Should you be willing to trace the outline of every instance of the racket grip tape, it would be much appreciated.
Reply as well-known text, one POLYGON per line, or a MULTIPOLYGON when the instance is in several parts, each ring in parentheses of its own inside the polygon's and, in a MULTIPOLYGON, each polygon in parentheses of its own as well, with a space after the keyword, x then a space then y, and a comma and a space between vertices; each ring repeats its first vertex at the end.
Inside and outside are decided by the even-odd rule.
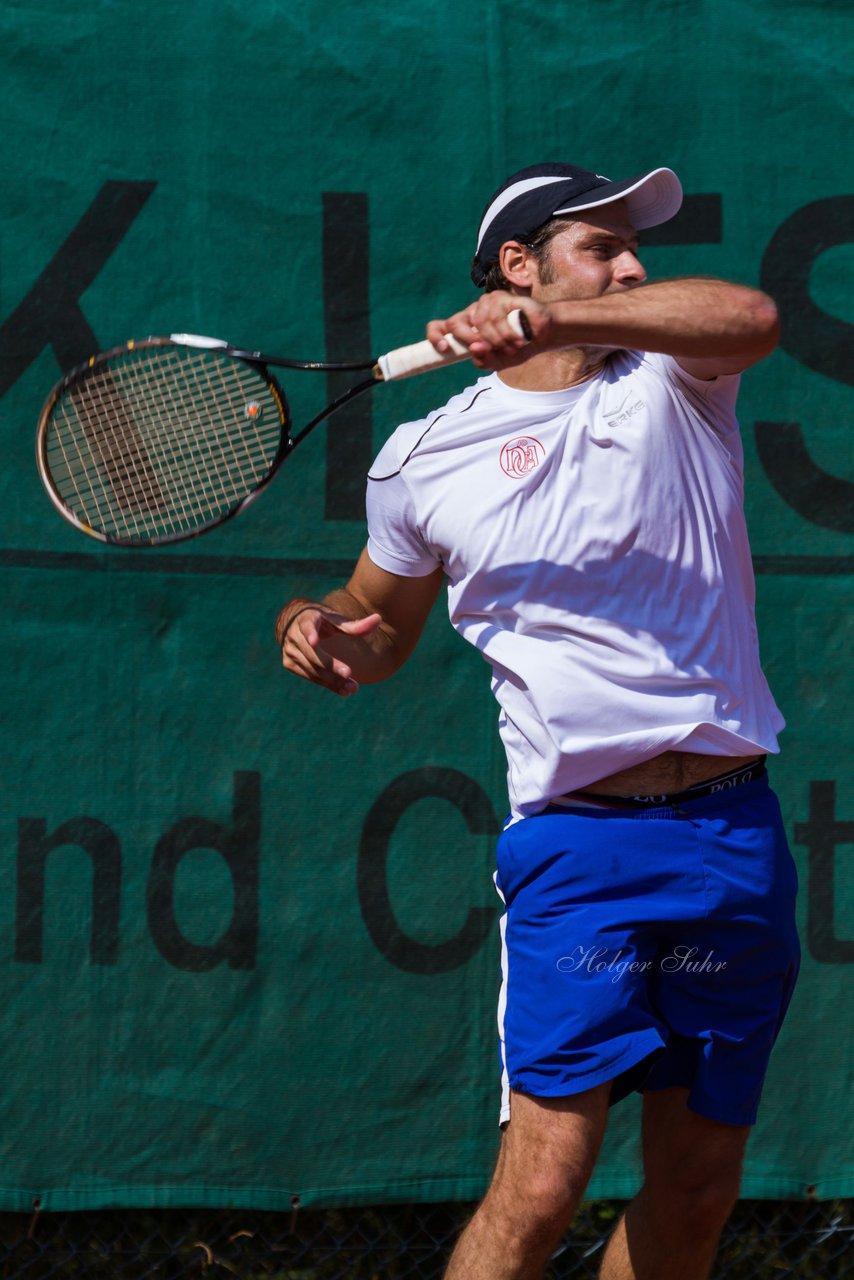
MULTIPOLYGON (((445 336, 449 350, 439 353, 430 341, 426 340, 393 350, 378 358, 375 367, 375 377, 380 381, 398 380, 435 368, 458 362, 469 357, 469 349, 451 334, 445 336)), ((521 310, 515 310, 508 313, 507 320, 518 336, 530 340, 532 335, 526 318, 521 310)))

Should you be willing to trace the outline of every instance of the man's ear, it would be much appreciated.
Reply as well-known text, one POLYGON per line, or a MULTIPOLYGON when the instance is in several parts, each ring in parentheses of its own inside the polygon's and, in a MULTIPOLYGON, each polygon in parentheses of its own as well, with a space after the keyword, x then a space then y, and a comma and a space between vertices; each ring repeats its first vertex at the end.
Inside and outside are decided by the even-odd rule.
POLYGON ((504 243, 499 250, 498 263, 509 284, 520 291, 529 291, 538 280, 539 273, 536 259, 528 247, 517 241, 512 240, 504 243))

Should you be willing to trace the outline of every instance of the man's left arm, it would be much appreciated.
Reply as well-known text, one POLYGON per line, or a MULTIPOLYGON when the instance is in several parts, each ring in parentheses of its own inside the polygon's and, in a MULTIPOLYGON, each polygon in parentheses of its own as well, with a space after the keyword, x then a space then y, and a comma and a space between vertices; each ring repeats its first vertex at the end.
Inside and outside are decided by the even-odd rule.
POLYGON ((469 347, 473 361, 483 368, 500 369, 524 362, 540 352, 576 347, 593 347, 640 350, 670 355, 689 373, 703 380, 741 371, 772 353, 779 338, 779 321, 775 302, 766 294, 746 286, 710 278, 683 278, 645 284, 588 299, 537 302, 529 297, 503 292, 489 293, 446 320, 431 322, 427 336, 441 349, 442 335, 451 333, 469 347), (524 311, 532 339, 524 346, 507 321, 508 312, 517 309, 524 311))

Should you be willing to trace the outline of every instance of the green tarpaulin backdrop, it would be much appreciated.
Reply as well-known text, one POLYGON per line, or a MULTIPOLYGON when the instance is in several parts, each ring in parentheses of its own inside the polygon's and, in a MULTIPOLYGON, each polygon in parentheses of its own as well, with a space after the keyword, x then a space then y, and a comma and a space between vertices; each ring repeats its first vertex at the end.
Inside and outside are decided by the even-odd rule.
MULTIPOLYGON (((678 220, 646 238, 650 274, 710 273, 765 285, 784 306, 783 347, 744 380, 741 407, 764 664, 789 724, 774 772, 802 875, 803 977, 773 1065, 743 1189, 748 1196, 854 1195, 854 1155, 841 1118, 851 1086, 850 981, 854 959, 854 807, 848 751, 850 621, 844 615, 854 524, 851 447, 853 204, 849 5, 833 0, 551 3, 293 0, 65 4, 6 2, 0 8, 3 128, 0 239, 0 564, 2 568, 2 1080, 0 1207, 76 1208, 115 1204, 284 1206, 477 1196, 487 1181, 497 1136, 497 905, 490 879, 494 835, 505 809, 503 767, 485 668, 436 611, 418 653, 395 680, 342 703, 281 674, 271 624, 284 599, 327 591, 344 577, 362 545, 363 476, 373 452, 399 419, 422 414, 470 376, 459 368, 384 389, 307 442, 258 504, 232 526, 168 553, 109 551, 80 537, 53 514, 31 457, 37 411, 60 371, 125 338, 184 329, 303 357, 356 357, 421 337, 425 320, 465 302, 475 227, 486 196, 508 172, 539 159, 567 158, 620 178, 665 163, 681 174, 688 198, 678 220)), ((617 1107, 592 1191, 622 1197, 638 1185, 635 1102, 617 1107)), ((297 422, 327 400, 333 385, 311 376, 289 382, 297 422)))

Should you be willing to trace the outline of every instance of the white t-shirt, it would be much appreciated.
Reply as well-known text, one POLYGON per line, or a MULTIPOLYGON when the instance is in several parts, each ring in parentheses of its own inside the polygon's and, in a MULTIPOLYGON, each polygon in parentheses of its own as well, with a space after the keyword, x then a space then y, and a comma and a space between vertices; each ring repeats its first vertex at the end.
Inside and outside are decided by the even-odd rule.
POLYGON ((424 420, 402 425, 383 447, 370 472, 367 495, 370 558, 383 569, 404 576, 425 576, 441 564, 448 579, 449 613, 455 629, 481 651, 492 667, 513 813, 525 817, 550 800, 671 749, 727 756, 778 751, 776 733, 784 724, 761 671, 754 615, 754 579, 743 511, 743 457, 735 411, 738 376, 698 381, 665 355, 616 351, 600 374, 570 389, 539 393, 512 389, 495 374, 484 377, 424 420))

